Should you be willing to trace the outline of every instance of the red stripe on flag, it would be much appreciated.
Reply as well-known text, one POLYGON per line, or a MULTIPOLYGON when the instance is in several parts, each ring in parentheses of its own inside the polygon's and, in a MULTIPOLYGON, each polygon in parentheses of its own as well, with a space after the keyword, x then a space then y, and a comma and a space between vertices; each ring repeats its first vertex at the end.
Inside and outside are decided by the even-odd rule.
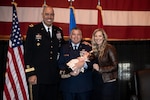
MULTIPOLYGON (((25 87, 22 80, 23 80, 21 76, 21 70, 20 72, 19 67, 20 66, 16 67, 16 70, 19 72, 17 73, 18 77, 20 86, 20 89, 22 93, 24 99, 27 100, 26 91, 25 92, 25 87)), ((21 58, 21 63, 20 61, 21 65, 20 67, 22 67, 22 69, 26 68, 24 66, 24 60, 22 51, 20 46, 16 49, 18 49, 20 60, 21 58)), ((23 70, 23 71, 24 71, 25 70, 23 70)))
POLYGON ((111 39, 127 39, 125 40, 132 39, 139 39, 139 40, 141 39, 150 40, 150 33, 149 35, 150 31, 150 27, 148 26, 106 26, 104 27, 108 35, 108 38, 111 39))
MULTIPOLYGON (((14 94, 15 97, 13 97, 17 99, 15 100, 18 100, 17 89, 16 90, 16 85, 12 76, 13 76, 11 72, 10 68, 14 66, 10 66, 9 63, 10 61, 11 63, 9 56, 8 59, 7 57, 8 61, 6 68, 8 69, 6 71, 8 75, 9 76, 5 78, 7 78, 6 81, 8 79, 10 82, 12 88, 11 88, 7 88, 11 86, 7 86, 10 84, 7 84, 5 85, 8 90, 9 91, 5 91, 5 90, 4 88, 4 92, 7 94, 10 94, 8 95, 6 95, 6 99, 9 100, 9 98, 13 96, 12 95, 10 92, 11 89, 13 90, 14 94), (7 99, 7 96, 11 96, 9 97, 7 99), (9 93, 6 93, 7 92, 9 93)), ((9 47, 8 51, 10 54, 14 51, 10 48, 9 47)), ((12 59, 14 57, 10 58, 12 59)), ((12 56, 14 55, 10 55, 12 56)), ((11 99, 12 99, 13 98, 11 98, 11 99)))
MULTIPOLYGON (((126 40, 137 39, 141 39, 150 40, 150 27, 148 26, 104 26, 104 28, 106 31, 109 39, 120 40, 118 39, 126 40)), ((79 26, 83 33, 83 38, 91 38, 91 36, 95 28, 96 30, 97 26, 98 25, 85 25, 77 24, 78 28, 79 26)), ((58 23, 54 23, 58 26, 59 26, 63 29, 65 37, 66 36, 68 36, 68 24, 58 23)))
MULTIPOLYGON (((141 39, 150 40, 150 27, 148 26, 106 26, 105 24, 104 28, 106 31, 108 35, 109 39, 127 39, 125 40, 132 39, 141 39)), ((96 30, 97 26, 98 25, 85 25, 77 24, 78 28, 79 26, 83 33, 83 38, 91 38, 91 35, 95 28, 96 30)), ((69 24, 59 23, 53 23, 56 25, 62 28, 65 36, 68 36, 69 32, 68 34, 69 24)), ((1 29, 3 33, 0 32, 1 35, 10 35, 7 33, 10 33, 10 30, 8 30, 5 28, 3 28, 11 25, 11 23, 3 24, 0 23, 0 27, 4 27, 1 29)), ((21 29, 21 33, 24 35, 26 35, 27 30, 28 26, 32 23, 20 23, 21 29)), ((31 24, 35 24, 37 23, 33 23, 31 24)))
MULTIPOLYGON (((103 10, 118 10, 135 11, 148 11, 150 10, 149 3, 150 5, 150 0, 100 0, 101 1, 101 5, 103 8, 103 10)), ((97 6, 97 1, 99 0, 75 0, 73 3, 73 6, 77 9, 95 9, 96 4, 97 6)), ((42 7, 42 6, 44 2, 44 0, 37 0, 36 2, 33 0, 14 0, 18 3, 18 7, 42 7)), ((69 3, 68 0, 48 0, 46 1, 47 5, 49 5, 55 7, 64 8, 68 8, 69 3)), ((9 0, 0 0, 0 5, 3 6, 10 6, 11 4, 9 0)))
MULTIPOLYGON (((4 96, 6 96, 8 100, 11 100, 10 93, 9 95, 8 89, 5 83, 4 88, 5 92, 4 93, 5 95, 4 96)), ((4 98, 6 97, 2 97, 4 98)))
MULTIPOLYGON (((24 67, 23 66, 23 63, 22 65, 23 60, 22 56, 20 58, 20 55, 22 55, 22 51, 21 50, 19 46, 17 49, 17 50, 19 54, 17 55, 14 54, 14 52, 10 52, 12 53, 12 57, 14 64, 15 70, 17 75, 18 81, 20 87, 15 86, 17 87, 15 88, 19 88, 22 93, 24 99, 27 100, 26 93, 25 95, 25 90, 23 84, 21 76, 21 73, 19 67, 24 67), (20 61, 21 65, 19 66, 18 66, 17 62, 18 63, 16 60, 16 59, 18 55, 20 60, 21 58, 21 63, 20 61)), ((17 95, 18 95, 18 94, 17 93, 17 95)))

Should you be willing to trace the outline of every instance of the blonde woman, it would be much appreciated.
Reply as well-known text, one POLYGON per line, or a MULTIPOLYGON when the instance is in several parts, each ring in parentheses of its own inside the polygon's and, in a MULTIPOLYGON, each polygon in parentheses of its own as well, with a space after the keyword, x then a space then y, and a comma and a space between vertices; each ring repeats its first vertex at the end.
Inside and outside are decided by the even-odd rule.
POLYGON ((116 100, 117 88, 117 62, 116 49, 111 44, 107 43, 107 35, 104 29, 95 29, 92 35, 92 48, 95 58, 95 63, 93 65, 94 73, 93 77, 94 77, 94 96, 93 100, 116 100))

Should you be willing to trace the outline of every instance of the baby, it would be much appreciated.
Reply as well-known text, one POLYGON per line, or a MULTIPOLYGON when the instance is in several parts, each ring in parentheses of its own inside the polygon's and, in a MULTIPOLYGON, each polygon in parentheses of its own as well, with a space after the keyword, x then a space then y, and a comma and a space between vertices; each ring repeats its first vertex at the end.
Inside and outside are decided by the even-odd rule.
MULTIPOLYGON (((71 59, 66 65, 71 69, 71 73, 73 73, 77 75, 78 75, 78 73, 82 72, 83 74, 84 70, 84 66, 85 62, 89 62, 90 60, 89 61, 90 53, 91 55, 92 51, 89 52, 85 51, 85 50, 84 48, 81 52, 80 50, 80 57, 74 58, 76 59, 71 59)), ((66 71, 62 70, 60 70, 61 79, 62 78, 68 78, 72 76, 69 74, 70 72, 69 70, 69 73, 66 73, 66 71)))
POLYGON ((89 53, 83 49, 84 50, 80 51, 80 57, 78 57, 69 61, 67 64, 68 67, 71 68, 74 73, 79 72, 77 71, 82 72, 84 72, 84 63, 89 61, 88 57, 89 55, 89 53), (79 63, 80 63, 80 64, 79 65, 79 63))

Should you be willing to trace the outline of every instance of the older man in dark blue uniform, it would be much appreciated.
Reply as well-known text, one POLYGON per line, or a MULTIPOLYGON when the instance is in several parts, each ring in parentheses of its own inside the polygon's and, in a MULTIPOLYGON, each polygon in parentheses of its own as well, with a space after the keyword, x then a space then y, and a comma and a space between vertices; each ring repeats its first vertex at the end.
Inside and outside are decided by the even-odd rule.
MULTIPOLYGON (((70 77, 66 78, 65 76, 65 78, 61 80, 61 86, 60 86, 63 96, 63 100, 90 100, 91 93, 92 87, 92 66, 91 62, 81 62, 80 67, 81 69, 81 66, 84 67, 84 72, 79 71, 75 72, 69 72, 70 77)), ((82 44, 81 41, 82 37, 82 33, 80 29, 76 28, 75 28, 71 31, 70 35, 70 39, 69 43, 63 46, 61 50, 59 62, 59 67, 61 70, 65 70, 69 68, 68 67, 66 64, 68 62, 72 59, 79 57, 81 51, 85 51, 89 52, 91 49, 92 48, 88 45, 82 44), (76 49, 74 48, 76 45, 76 49)))
POLYGON ((60 28, 53 25, 52 25, 54 18, 54 11, 52 7, 46 6, 48 7, 44 7, 42 15, 43 19, 44 20, 40 23, 36 25, 32 26, 30 26, 28 30, 26 39, 25 44, 25 63, 27 68, 26 70, 28 78, 28 82, 31 84, 32 84, 33 95, 33 99, 36 100, 57 100, 57 94, 59 78, 58 63, 57 61, 59 56, 59 50, 61 46, 64 41, 62 31, 60 28))

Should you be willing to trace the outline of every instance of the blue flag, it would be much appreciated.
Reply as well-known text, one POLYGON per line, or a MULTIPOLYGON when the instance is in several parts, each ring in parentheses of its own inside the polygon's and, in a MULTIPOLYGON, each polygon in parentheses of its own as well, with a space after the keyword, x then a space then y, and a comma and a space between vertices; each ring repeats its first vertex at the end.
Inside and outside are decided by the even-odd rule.
POLYGON ((72 29, 76 27, 76 23, 75 19, 74 12, 72 7, 70 7, 70 20, 69 33, 70 33, 72 29))

